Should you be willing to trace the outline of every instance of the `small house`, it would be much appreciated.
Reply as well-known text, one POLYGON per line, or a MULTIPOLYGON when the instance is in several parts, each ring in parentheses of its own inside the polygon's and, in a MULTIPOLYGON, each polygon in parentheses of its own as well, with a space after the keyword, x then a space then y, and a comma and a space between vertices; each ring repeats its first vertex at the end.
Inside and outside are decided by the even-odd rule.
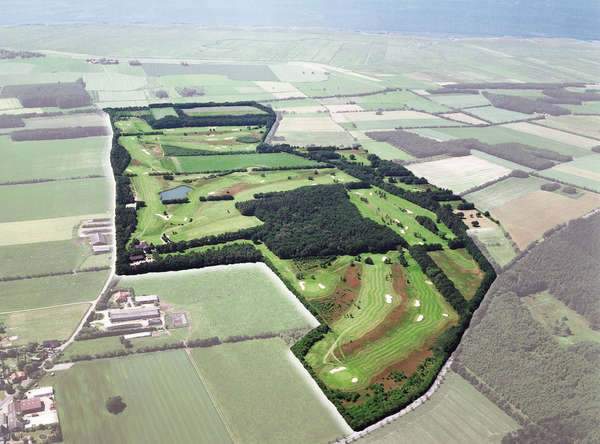
POLYGON ((9 382, 12 384, 18 383, 26 379, 26 373, 23 371, 19 371, 17 372, 13 372, 9 377, 9 382))
POLYGON ((157 302, 159 302, 159 297, 156 295, 141 295, 139 296, 135 296, 135 302, 141 304, 153 304, 157 302))
POLYGON ((35 397, 33 398, 29 398, 18 401, 17 409, 17 413, 23 414, 23 415, 32 413, 36 413, 44 410, 44 405, 39 397, 35 397))
POLYGON ((89 235, 89 239, 90 243, 92 246, 97 245, 103 245, 107 243, 106 241, 106 237, 102 234, 98 232, 94 232, 89 235))
POLYGON ((130 295, 130 293, 125 291, 119 291, 114 294, 114 302, 119 303, 125 303, 130 295))

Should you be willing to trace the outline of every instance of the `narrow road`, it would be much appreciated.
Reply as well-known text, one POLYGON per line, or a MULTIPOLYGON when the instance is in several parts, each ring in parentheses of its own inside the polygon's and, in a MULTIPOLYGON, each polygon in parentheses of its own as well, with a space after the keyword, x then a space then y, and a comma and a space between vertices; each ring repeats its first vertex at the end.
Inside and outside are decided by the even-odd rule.
POLYGON ((81 301, 79 302, 67 303, 63 304, 59 304, 50 306, 42 307, 27 309, 17 310, 4 312, 0 312, 0 315, 5 315, 9 314, 26 312, 43 310, 55 308, 75 305, 86 304, 90 304, 94 302, 95 301, 81 301))

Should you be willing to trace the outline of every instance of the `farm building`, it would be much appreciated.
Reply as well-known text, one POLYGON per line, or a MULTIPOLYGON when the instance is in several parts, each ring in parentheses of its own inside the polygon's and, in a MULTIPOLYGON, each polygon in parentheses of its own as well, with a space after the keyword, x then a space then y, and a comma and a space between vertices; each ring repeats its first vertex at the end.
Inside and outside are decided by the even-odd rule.
POLYGON ((112 322, 119 322, 142 319, 146 319, 155 318, 160 316, 160 312, 158 308, 152 307, 144 307, 140 308, 109 310, 109 317, 112 322))
POLYGON ((132 262, 136 262, 145 260, 145 258, 146 258, 144 254, 139 254, 141 255, 133 255, 129 257, 131 263, 132 262))
POLYGON ((124 339, 128 339, 126 340, 132 339, 151 336, 151 332, 147 331, 149 332, 143 332, 135 333, 124 335, 124 339))
POLYGON ((56 348, 60 346, 61 344, 61 342, 57 340, 45 340, 44 342, 43 340, 42 346, 48 348, 56 348))
POLYGON ((94 232, 89 235, 89 239, 90 243, 92 246, 99 245, 104 245, 107 243, 106 238, 103 234, 98 232, 94 232))
POLYGON ((28 399, 29 398, 46 397, 52 396, 54 394, 53 387, 51 386, 43 386, 45 387, 41 387, 34 389, 30 390, 27 394, 28 399))
POLYGON ((126 324, 120 324, 110 325, 106 327, 106 330, 110 331, 123 330, 138 329, 143 327, 143 323, 130 323, 126 324))
POLYGON ((108 245, 93 245, 92 248, 94 253, 97 254, 101 254, 110 252, 110 246, 108 245))
POLYGON ((8 404, 7 414, 4 417, 4 424, 8 431, 12 432, 16 431, 20 431, 24 429, 23 423, 18 419, 17 414, 17 407, 16 402, 18 402, 14 400, 8 404))
POLYGON ((145 304, 152 304, 156 302, 159 302, 159 297, 156 295, 142 295, 138 296, 135 296, 135 301, 136 303, 145 304))
POLYGON ((128 297, 130 297, 131 293, 126 291, 118 291, 113 295, 114 297, 114 302, 118 303, 122 303, 127 302, 128 297))
POLYGON ((135 246, 136 249, 145 249, 150 247, 150 244, 145 241, 142 241, 136 245, 135 246))
POLYGON ((26 377, 26 373, 23 371, 19 371, 17 372, 13 372, 9 377, 9 382, 12 384, 17 383, 23 381, 26 377))
POLYGON ((172 313, 168 315, 167 319, 167 323, 174 327, 181 327, 186 325, 187 321, 186 317, 184 313, 172 313))
POLYGON ((153 326, 162 325, 162 320, 159 318, 153 318, 155 319, 151 319, 148 321, 148 325, 153 326))
POLYGON ((18 402, 17 408, 17 412, 24 415, 26 414, 39 412, 44 410, 44 405, 39 397, 24 399, 18 402))

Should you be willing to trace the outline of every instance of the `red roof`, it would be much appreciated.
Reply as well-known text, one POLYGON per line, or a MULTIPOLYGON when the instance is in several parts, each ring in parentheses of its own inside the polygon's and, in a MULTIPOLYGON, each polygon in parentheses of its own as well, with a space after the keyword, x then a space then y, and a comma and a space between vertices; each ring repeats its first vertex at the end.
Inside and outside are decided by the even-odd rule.
POLYGON ((34 397, 36 398, 32 398, 21 400, 19 403, 18 409, 21 413, 25 414, 29 412, 33 412, 38 411, 43 409, 43 405, 40 398, 34 397))

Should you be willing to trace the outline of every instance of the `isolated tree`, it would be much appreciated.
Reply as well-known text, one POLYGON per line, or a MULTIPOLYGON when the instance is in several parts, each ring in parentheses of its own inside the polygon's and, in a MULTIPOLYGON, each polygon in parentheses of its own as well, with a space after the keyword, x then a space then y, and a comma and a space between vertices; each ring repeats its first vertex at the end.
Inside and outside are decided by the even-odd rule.
POLYGON ((106 407, 109 412, 116 415, 117 414, 121 413, 127 406, 127 404, 123 402, 121 396, 112 396, 107 399, 106 403, 106 407))

